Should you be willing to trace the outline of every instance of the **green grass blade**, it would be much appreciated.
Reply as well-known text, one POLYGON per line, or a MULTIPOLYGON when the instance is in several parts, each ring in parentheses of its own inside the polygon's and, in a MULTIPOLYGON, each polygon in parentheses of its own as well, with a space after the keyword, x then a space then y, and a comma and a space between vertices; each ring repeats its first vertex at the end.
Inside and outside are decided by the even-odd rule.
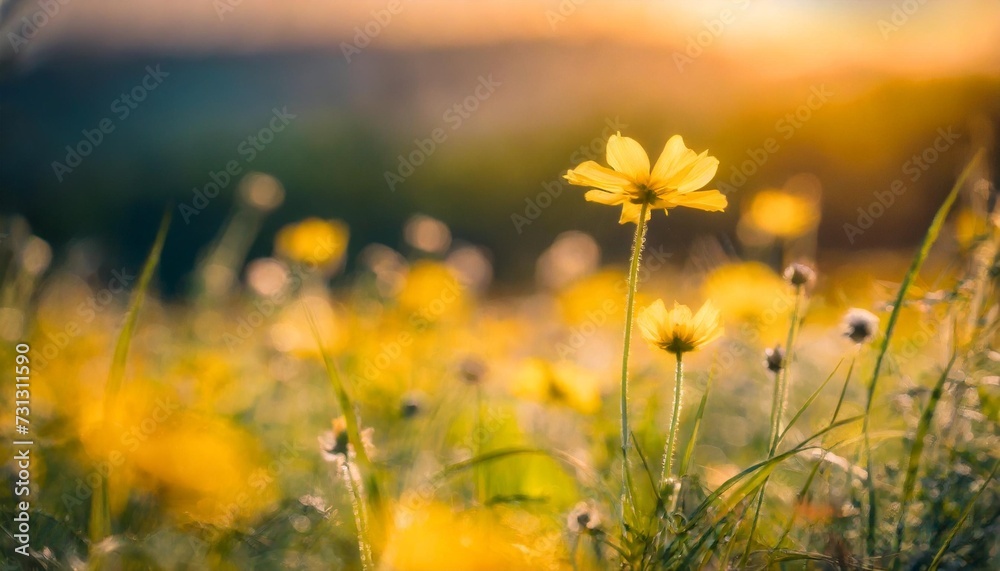
MULTIPOLYGON (((729 513, 706 530, 692 547, 688 549, 686 557, 677 565, 668 565, 672 554, 668 554, 664 562, 668 563, 665 567, 669 569, 688 569, 695 568, 695 560, 705 558, 704 552, 710 552, 728 533, 735 533, 735 528, 740 520, 736 518, 731 518, 729 513), (732 519, 732 523, 726 521, 732 519)), ((721 558, 723 566, 728 559, 730 550, 735 541, 735 536, 727 546, 727 550, 721 558)), ((696 568, 702 569, 703 565, 696 568)))
POLYGON ((944 542, 936 554, 928 568, 928 571, 936 571, 940 565, 943 558, 954 538, 970 514, 976 502, 992 481, 1000 467, 1000 459, 994 462, 992 470, 980 488, 965 507, 959 519, 955 524, 946 537, 944 542))
POLYGON ((153 245, 146 259, 135 290, 132 295, 127 311, 123 327, 117 339, 105 393, 105 411, 114 404, 122 386, 128 353, 138 320, 138 314, 156 267, 160 259, 171 219, 171 208, 167 208, 164 214, 153 245))
POLYGON ((741 568, 746 568, 751 552, 759 518, 763 505, 764 498, 768 481, 766 477, 762 482, 760 486, 756 491, 755 496, 751 503, 754 504, 753 517, 743 553, 740 558, 738 566, 741 568))
POLYGON ((513 447, 507 448, 492 450, 471 458, 448 465, 438 472, 431 480, 437 481, 442 480, 455 474, 478 466, 482 464, 509 457, 521 455, 542 455, 551 457, 558 460, 561 459, 550 451, 542 448, 532 447, 513 447))
POLYGON ((776 446, 780 444, 789 431, 816 399, 825 387, 831 380, 843 361, 842 359, 830 374, 809 397, 793 416, 786 427, 780 434, 777 439, 776 446))
POLYGON ((852 358, 852 359, 847 371, 844 384, 841 391, 833 413, 831 422, 835 422, 838 417, 847 393, 851 378, 857 358, 857 353, 852 358))
MULTIPOLYGON (((172 208, 168 207, 164 213, 153 245, 145 261, 139 280, 131 297, 122 329, 117 338, 104 396, 104 417, 108 418, 116 402, 123 383, 128 353, 137 324, 139 312, 154 271, 159 262, 171 219, 172 208)), ((99 480, 91 499, 91 508, 88 526, 91 543, 92 556, 99 543, 112 534, 112 528, 109 501, 110 492, 108 478, 97 470, 99 480)), ((102 564, 100 556, 96 556, 98 560, 91 562, 95 568, 100 568, 102 564)))
MULTIPOLYGON (((905 532, 906 513, 913 495, 925 439, 929 431, 935 410, 943 394, 944 387, 951 371, 958 357, 957 353, 953 353, 951 358, 939 378, 933 389, 927 404, 920 418, 910 452, 902 493, 899 521, 897 525, 896 552, 900 552, 905 532)), ((898 568, 901 561, 898 557, 893 567, 898 568)))
POLYGON ((363 445, 358 418, 342 377, 336 365, 326 351, 313 315, 307 305, 303 304, 304 309, 329 379, 333 388, 346 423, 349 442, 353 445, 358 465, 362 470, 366 483, 366 494, 370 503, 377 515, 381 516, 381 495, 373 465, 363 445))
MULTIPOLYGON (((682 478, 687 473, 696 443, 704 415, 708 396, 711 388, 712 380, 712 375, 710 374, 707 381, 706 386, 701 398, 695 417, 693 429, 686 446, 679 465, 678 472, 682 478)), ((714 367, 710 370, 714 371, 714 367)))
POLYGON ((652 471, 648 464, 647 460, 638 443, 638 441, 633 431, 630 437, 634 448, 642 464, 645 473, 646 473, 652 492, 655 497, 659 498, 660 492, 657 485, 652 471))
MULTIPOLYGON (((796 503, 802 503, 805 499, 817 474, 823 462, 823 458, 819 458, 813 466, 806 481, 796 497, 796 503)), ((797 511, 793 509, 789 518, 788 522, 784 528, 781 535, 775 544, 775 550, 781 545, 790 533, 793 526, 796 520, 797 515, 797 511)))
POLYGON ((697 523, 700 516, 726 492, 746 477, 762 470, 770 470, 779 463, 803 451, 818 447, 808 446, 810 442, 839 427, 862 419, 861 415, 833 423, 811 436, 803 440, 800 444, 785 452, 777 455, 770 459, 761 461, 745 469, 722 484, 705 499, 693 512, 685 531, 692 529, 697 523))
MULTIPOLYGON (((919 273, 921 268, 938 236, 951 209, 961 189, 977 164, 982 154, 982 149, 976 153, 963 170, 935 215, 922 241, 921 245, 901 283, 889 317, 879 350, 877 354, 868 390, 863 426, 863 432, 867 435, 871 413, 871 407, 882 366, 908 289, 919 273)), ((869 475, 867 482, 869 506, 866 540, 868 555, 874 556, 875 538, 877 517, 874 478, 870 448, 866 443, 867 467, 869 475)))

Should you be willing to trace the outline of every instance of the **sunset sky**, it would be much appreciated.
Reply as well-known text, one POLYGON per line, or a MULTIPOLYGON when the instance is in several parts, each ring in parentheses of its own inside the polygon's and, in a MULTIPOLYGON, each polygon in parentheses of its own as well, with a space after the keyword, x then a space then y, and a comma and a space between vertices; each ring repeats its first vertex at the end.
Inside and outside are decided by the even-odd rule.
MULTIPOLYGON (((358 28, 376 32, 370 43, 384 50, 526 41, 565 43, 611 42, 663 48, 679 54, 705 52, 709 57, 753 64, 758 72, 793 75, 821 68, 852 66, 924 75, 944 75, 972 70, 995 74, 1000 68, 1000 53, 996 40, 1000 31, 1000 4, 986 0, 834 2, 795 2, 787 0, 745 0, 694 2, 623 2, 612 0, 481 1, 469 3, 435 0, 416 2, 295 0, 286 2, 255 2, 236 0, 183 0, 153 4, 114 0, 67 3, 27 41, 23 57, 35 57, 60 46, 85 45, 87 50, 250 51, 324 47, 339 48, 342 42, 352 42, 358 28)), ((35 2, 5 2, 4 36, 22 31, 25 19, 40 9, 35 2)))

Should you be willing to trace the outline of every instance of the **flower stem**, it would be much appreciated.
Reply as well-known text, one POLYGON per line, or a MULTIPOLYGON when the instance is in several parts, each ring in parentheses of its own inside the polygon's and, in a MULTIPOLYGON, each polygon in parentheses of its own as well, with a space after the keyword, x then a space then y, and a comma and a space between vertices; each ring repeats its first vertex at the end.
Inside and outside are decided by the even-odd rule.
MULTIPOLYGON (((483 452, 484 443, 482 417, 483 419, 483 398, 481 385, 477 384, 475 388, 476 392, 475 431, 474 443, 475 449, 474 457, 479 457, 483 452)), ((485 473, 482 463, 477 463, 475 469, 475 489, 478 502, 481 507, 486 505, 486 491, 485 473)))
POLYGON ((661 476, 661 488, 666 481, 668 477, 672 476, 672 462, 681 408, 682 391, 683 381, 683 370, 682 355, 679 351, 676 356, 675 382, 673 400, 673 406, 669 432, 664 453, 663 468, 661 476))
POLYGON ((625 327, 624 333, 620 399, 621 419, 622 482, 622 524, 624 529, 629 476, 628 448, 630 431, 628 420, 628 368, 633 320, 635 296, 637 285, 638 270, 643 246, 648 208, 648 204, 643 203, 637 224, 631 258, 628 279, 628 290, 626 302, 625 327))
MULTIPOLYGON (((768 461, 775 456, 781 435, 781 422, 787 398, 788 373, 792 358, 794 342, 798 324, 803 290, 802 285, 796 285, 795 290, 795 298, 785 346, 785 354, 781 368, 775 375, 775 383, 772 404, 768 450, 768 461)), ((769 479, 767 476, 763 481, 757 494, 753 517, 745 549, 740 561, 741 567, 746 565, 752 546, 769 479)))
POLYGON ((793 347, 799 321, 799 316, 802 303, 802 286, 796 286, 794 304, 788 333, 786 341, 784 363, 777 376, 775 404, 776 409, 771 412, 774 420, 769 448, 769 458, 775 455, 781 432, 781 424, 784 410, 786 406, 788 393, 788 377, 793 351, 793 347))

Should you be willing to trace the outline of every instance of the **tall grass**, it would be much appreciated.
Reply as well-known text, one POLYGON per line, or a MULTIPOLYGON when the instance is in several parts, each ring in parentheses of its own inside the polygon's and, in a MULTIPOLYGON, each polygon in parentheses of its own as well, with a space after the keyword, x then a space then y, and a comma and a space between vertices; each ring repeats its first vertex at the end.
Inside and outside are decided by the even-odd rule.
MULTIPOLYGON (((168 207, 165 211, 153 244, 144 264, 137 284, 132 294, 123 325, 116 342, 104 395, 104 418, 109 419, 115 406, 124 381, 126 365, 131 342, 136 330, 140 310, 148 288, 160 259, 170 224, 172 208, 168 207)), ((89 531, 92 550, 99 550, 101 542, 113 533, 109 501, 109 476, 95 469, 99 482, 92 495, 89 531)), ((100 557, 96 557, 94 561, 100 561, 100 557)))

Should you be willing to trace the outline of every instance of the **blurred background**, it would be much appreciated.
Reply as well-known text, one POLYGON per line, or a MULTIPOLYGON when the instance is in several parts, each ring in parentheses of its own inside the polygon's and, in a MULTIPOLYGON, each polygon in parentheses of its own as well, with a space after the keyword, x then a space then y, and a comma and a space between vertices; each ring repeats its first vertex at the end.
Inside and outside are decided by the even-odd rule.
MULTIPOLYGON (((582 190, 561 183, 565 170, 589 158, 604 162, 604 142, 615 130, 639 140, 655 158, 670 134, 681 133, 689 147, 715 155, 722 161, 714 186, 728 193, 731 206, 724 214, 679 213, 651 226, 650 239, 683 257, 694 234, 715 234, 723 248, 737 250, 754 241, 745 219, 760 193, 779 188, 809 198, 817 215, 798 234, 808 231, 821 263, 866 251, 913 246, 974 147, 987 147, 987 165, 998 166, 994 136, 1000 120, 1000 7, 996 0, 834 2, 775 0, 712 2, 622 2, 595 0, 482 1, 476 2, 178 0, 153 4, 111 0, 27 0, 2 2, 0 57, 0 215, 21 214, 58 255, 81 240, 110 259, 135 268, 146 254, 165 206, 173 204, 175 220, 161 268, 167 293, 183 288, 182 278, 233 212, 240 178, 251 171, 269 173, 284 185, 284 202, 265 219, 249 256, 268 255, 277 228, 308 216, 342 219, 351 229, 350 255, 373 242, 400 247, 405 220, 418 213, 443 220, 457 240, 484 246, 493 260, 496 288, 514 289, 535 271, 533 261, 562 231, 581 230, 593 235, 612 263, 626 257, 632 228, 616 225, 617 212, 584 203, 582 190)), ((790 205, 780 202, 758 204, 775 219, 790 205)))

